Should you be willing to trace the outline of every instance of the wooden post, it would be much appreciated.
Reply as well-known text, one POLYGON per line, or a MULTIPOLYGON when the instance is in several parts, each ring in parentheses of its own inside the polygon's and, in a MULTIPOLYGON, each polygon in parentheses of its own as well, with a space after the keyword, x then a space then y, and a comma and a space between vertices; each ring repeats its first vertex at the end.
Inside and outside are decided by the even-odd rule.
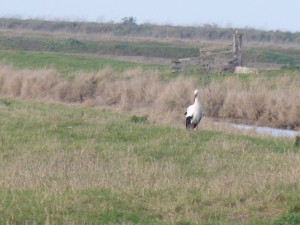
POLYGON ((244 35, 240 34, 237 30, 233 36, 233 41, 234 41, 233 45, 234 57, 234 62, 235 66, 243 66, 242 48, 242 36, 244 35))

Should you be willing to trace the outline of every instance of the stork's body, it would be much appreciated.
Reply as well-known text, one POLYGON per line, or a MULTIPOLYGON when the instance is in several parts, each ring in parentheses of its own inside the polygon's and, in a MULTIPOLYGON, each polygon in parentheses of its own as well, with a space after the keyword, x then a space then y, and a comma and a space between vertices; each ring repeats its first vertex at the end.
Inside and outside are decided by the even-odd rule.
POLYGON ((203 116, 203 109, 199 99, 199 91, 197 90, 195 90, 194 95, 195 93, 194 100, 194 104, 189 106, 186 111, 185 113, 186 117, 186 129, 189 130, 197 128, 198 130, 198 125, 201 120, 203 116))

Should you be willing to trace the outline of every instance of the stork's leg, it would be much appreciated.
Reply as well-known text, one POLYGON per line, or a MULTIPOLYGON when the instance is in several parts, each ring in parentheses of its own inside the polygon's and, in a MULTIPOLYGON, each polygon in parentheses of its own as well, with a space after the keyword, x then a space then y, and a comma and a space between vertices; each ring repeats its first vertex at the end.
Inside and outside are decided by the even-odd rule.
POLYGON ((193 124, 193 129, 194 131, 197 126, 197 124, 193 124))
POLYGON ((193 124, 193 130, 197 129, 198 131, 198 124, 193 124))

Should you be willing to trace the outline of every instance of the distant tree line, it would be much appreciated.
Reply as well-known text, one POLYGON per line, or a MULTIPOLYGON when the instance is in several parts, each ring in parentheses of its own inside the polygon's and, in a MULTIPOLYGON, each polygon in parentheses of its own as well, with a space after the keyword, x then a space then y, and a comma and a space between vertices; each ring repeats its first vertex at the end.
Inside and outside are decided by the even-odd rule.
MULTIPOLYGON (((170 38, 198 40, 223 40, 232 40, 232 35, 236 28, 224 28, 216 25, 206 24, 199 26, 184 26, 162 25, 157 25, 148 23, 142 24, 136 24, 136 18, 132 17, 124 17, 119 23, 111 22, 104 23, 88 22, 53 21, 40 20, 36 19, 29 19, 25 20, 13 18, 0 18, 0 29, 19 29, 46 32, 63 32, 76 33, 99 34, 109 34, 121 36, 124 35, 131 36, 159 38, 161 39, 170 38)), ((300 32, 294 32, 271 31, 259 30, 251 28, 238 29, 245 37, 247 42, 260 42, 269 43, 292 44, 300 44, 300 32)))

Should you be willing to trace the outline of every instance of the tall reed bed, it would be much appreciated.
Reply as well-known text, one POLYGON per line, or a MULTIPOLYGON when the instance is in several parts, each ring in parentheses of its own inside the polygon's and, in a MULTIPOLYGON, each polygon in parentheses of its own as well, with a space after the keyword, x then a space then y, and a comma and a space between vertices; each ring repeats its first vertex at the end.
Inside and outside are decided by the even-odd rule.
POLYGON ((282 76, 273 78, 265 77, 255 77, 245 81, 233 77, 226 79, 222 82, 218 81, 214 81, 202 90, 203 103, 209 116, 220 118, 243 123, 248 123, 267 126, 292 129, 299 128, 300 124, 300 97, 299 78, 296 76, 283 74, 282 76))
POLYGON ((266 76, 257 76, 244 80, 237 77, 230 76, 221 80, 214 80, 207 85, 203 85, 194 78, 178 77, 168 81, 162 80, 161 75, 158 71, 145 71, 139 68, 126 71, 122 73, 118 73, 109 68, 104 69, 94 73, 82 72, 77 72, 73 81, 62 79, 56 70, 17 70, 8 66, 0 66, 0 95, 25 99, 36 99, 46 101, 52 101, 68 103, 81 103, 93 107, 111 108, 115 110, 148 115, 152 120, 170 124, 177 124, 182 123, 183 114, 187 106, 193 102, 193 89, 200 88, 200 97, 206 116, 230 121, 284 128, 298 129, 300 125, 300 83, 297 72, 271 78, 266 76))

